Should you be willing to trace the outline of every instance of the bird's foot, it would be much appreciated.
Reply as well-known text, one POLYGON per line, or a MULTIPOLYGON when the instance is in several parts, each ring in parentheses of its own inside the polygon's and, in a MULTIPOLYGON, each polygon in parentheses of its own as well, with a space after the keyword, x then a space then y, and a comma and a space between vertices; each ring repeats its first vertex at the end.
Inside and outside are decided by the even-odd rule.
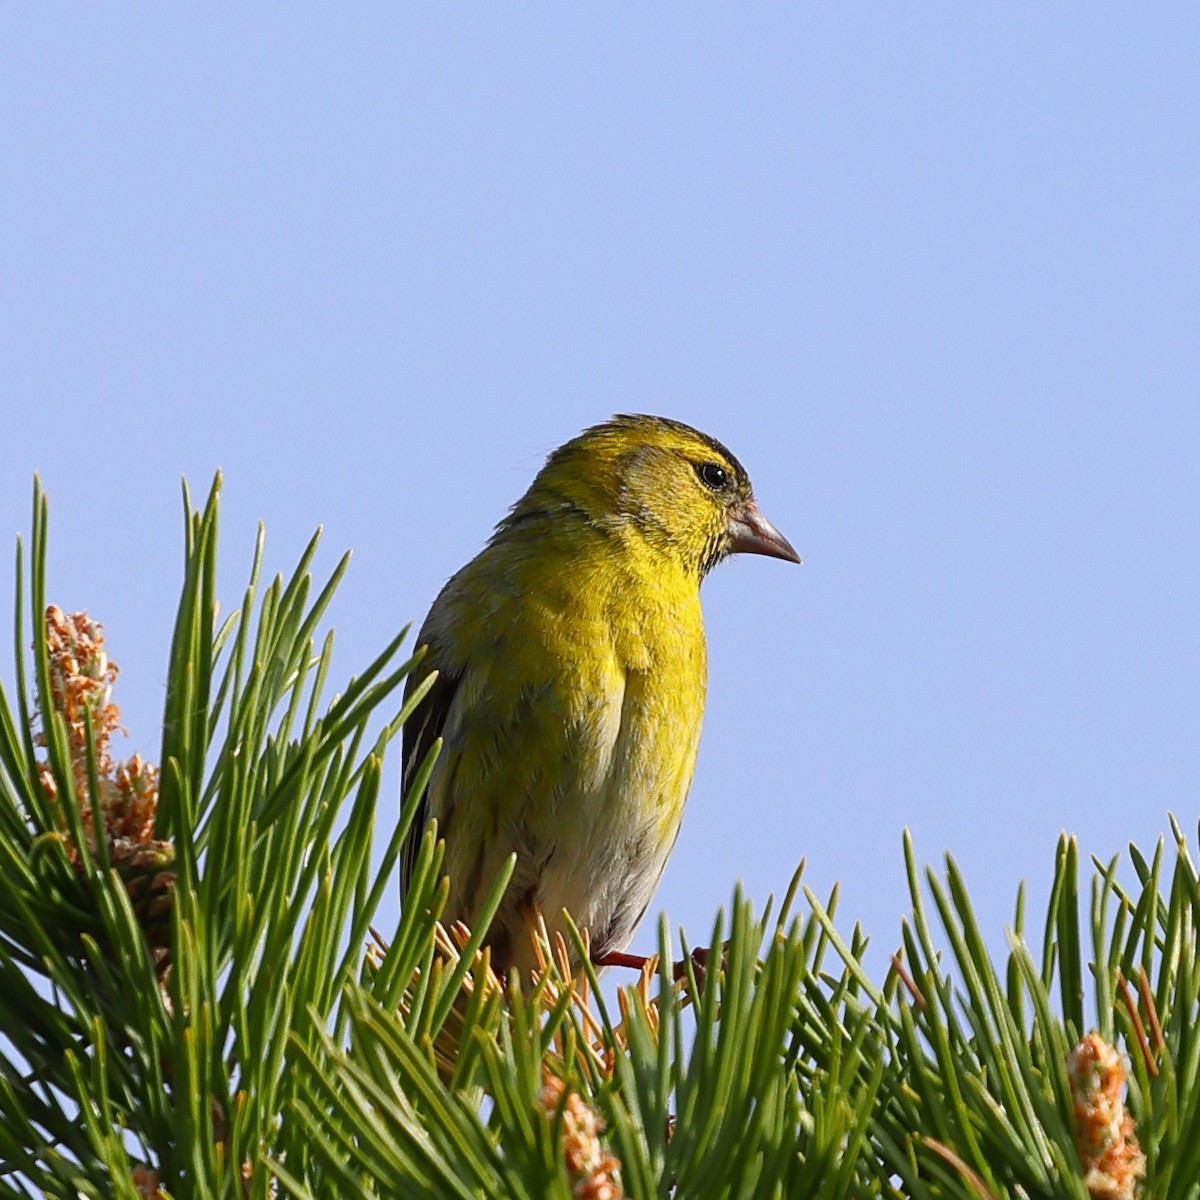
MULTIPOLYGON (((696 947, 691 952, 689 956, 676 962, 673 966, 673 977, 677 983, 688 978, 688 965, 690 961, 698 983, 703 987, 712 952, 708 947, 696 947)), ((719 965, 724 966, 723 948, 719 965)))

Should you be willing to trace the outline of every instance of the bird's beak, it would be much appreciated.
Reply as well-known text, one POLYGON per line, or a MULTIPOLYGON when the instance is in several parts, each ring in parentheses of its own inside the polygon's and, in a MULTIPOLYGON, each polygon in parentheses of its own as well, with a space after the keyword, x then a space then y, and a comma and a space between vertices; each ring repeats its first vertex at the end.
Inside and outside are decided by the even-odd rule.
POLYGON ((754 553, 772 557, 799 564, 802 560, 788 541, 763 515, 755 500, 751 498, 733 513, 729 525, 729 553, 754 553))

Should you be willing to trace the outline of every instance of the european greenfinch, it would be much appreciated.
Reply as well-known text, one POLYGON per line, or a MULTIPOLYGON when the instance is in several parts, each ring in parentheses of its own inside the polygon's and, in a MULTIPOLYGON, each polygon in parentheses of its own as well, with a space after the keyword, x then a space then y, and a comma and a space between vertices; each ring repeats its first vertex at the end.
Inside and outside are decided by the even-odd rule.
POLYGON ((498 974, 514 967, 525 976, 535 965, 534 933, 542 916, 551 935, 564 930, 563 909, 588 936, 595 963, 619 962, 658 885, 677 837, 698 749, 706 693, 706 647, 698 588, 709 571, 731 553, 760 554, 799 563, 795 550, 760 512, 745 469, 721 442, 675 420, 625 414, 585 431, 553 452, 481 552, 446 583, 418 635, 437 679, 403 729, 405 789, 436 738, 443 742, 413 823, 404 860, 404 886, 429 819, 444 839, 449 896, 443 919, 473 924, 478 908, 511 854, 516 868, 485 938, 498 974))

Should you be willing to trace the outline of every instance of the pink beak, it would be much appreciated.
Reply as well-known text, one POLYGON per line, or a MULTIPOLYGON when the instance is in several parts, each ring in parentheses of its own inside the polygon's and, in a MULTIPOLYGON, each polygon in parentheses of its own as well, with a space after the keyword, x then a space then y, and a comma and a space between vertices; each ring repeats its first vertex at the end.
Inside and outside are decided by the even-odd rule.
POLYGON ((786 538, 765 518, 754 499, 750 498, 733 516, 729 525, 730 540, 729 553, 755 553, 799 564, 802 560, 786 538))

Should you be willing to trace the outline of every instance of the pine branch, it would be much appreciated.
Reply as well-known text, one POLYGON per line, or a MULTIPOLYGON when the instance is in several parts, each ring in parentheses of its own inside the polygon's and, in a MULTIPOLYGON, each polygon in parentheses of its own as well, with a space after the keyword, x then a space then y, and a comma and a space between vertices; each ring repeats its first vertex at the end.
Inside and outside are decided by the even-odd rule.
MULTIPOLYGON (((775 918, 738 895, 713 926, 706 959, 681 940, 677 970, 664 921, 657 962, 607 1001, 590 966, 584 930, 568 945, 541 940, 536 981, 497 980, 481 940, 509 876, 497 879, 474 931, 438 923, 448 892, 436 829, 426 830, 396 927, 380 936, 378 913, 417 805, 379 804, 383 760, 428 681, 401 703, 400 685, 420 667, 420 653, 401 660, 405 631, 331 697, 333 634, 320 635, 348 560, 314 584, 315 536, 290 575, 266 579, 260 529, 240 609, 220 620, 217 605, 218 479, 200 510, 185 496, 185 573, 170 655, 159 769, 138 757, 114 761, 114 672, 96 622, 46 603, 46 498, 36 489, 29 563, 18 545, 15 696, 0 696, 0 1197, 313 1197, 816 1197, 1200 1199, 1200 882, 1184 833, 1173 821, 1171 845, 1086 869, 1073 838, 1060 841, 1039 945, 1030 944, 1022 889, 1003 962, 993 962, 957 865, 922 871, 906 838, 911 911, 882 984, 868 970, 864 932, 838 929, 835 893, 794 915, 799 872, 775 918)), ((423 789, 436 748, 412 785, 423 789)))

